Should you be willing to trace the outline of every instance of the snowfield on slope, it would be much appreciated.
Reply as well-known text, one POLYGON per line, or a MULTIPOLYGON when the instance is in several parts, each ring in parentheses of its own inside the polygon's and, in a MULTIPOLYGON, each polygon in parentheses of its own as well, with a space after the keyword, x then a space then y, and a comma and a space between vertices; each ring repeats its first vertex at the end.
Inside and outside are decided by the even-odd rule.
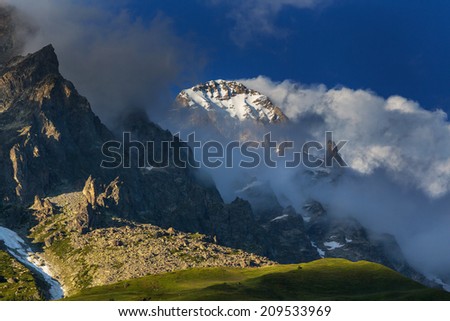
POLYGON ((49 286, 49 293, 52 300, 60 299, 64 297, 64 291, 59 282, 52 278, 50 270, 48 266, 44 265, 41 261, 36 259, 34 254, 30 247, 26 243, 17 233, 6 228, 0 226, 0 240, 3 241, 9 253, 20 262, 32 271, 40 275, 49 286))

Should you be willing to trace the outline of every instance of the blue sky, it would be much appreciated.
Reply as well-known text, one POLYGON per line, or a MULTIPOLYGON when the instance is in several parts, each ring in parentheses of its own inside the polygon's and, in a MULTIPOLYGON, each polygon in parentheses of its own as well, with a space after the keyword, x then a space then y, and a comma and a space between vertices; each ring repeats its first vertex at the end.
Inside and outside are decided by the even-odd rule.
POLYGON ((232 1, 179 1, 175 0, 155 1, 142 1, 132 0, 127 5, 133 16, 140 17, 145 21, 162 14, 172 19, 176 33, 193 43, 208 63, 199 70, 198 81, 218 78, 231 79, 246 78, 264 75, 278 81, 289 79, 305 84, 322 83, 330 87, 341 85, 356 89, 370 89, 384 97, 396 94, 418 101, 423 107, 430 109, 441 108, 450 112, 450 1, 387 0, 342 0, 328 1, 312 8, 301 8, 289 5, 281 6, 269 15, 262 15, 262 19, 269 20, 274 32, 258 31, 261 22, 248 16, 252 29, 251 34, 236 40, 235 33, 242 33, 243 28, 239 29, 239 21, 235 16, 240 9, 246 15, 244 6, 232 1))

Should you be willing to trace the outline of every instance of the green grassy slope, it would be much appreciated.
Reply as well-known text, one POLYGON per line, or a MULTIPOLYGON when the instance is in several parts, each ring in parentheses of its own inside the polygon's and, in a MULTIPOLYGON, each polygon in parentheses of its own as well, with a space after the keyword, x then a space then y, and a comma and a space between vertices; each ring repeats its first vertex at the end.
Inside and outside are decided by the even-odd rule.
POLYGON ((0 249, 0 300, 12 301, 35 300, 40 300, 41 298, 34 278, 30 271, 6 252, 0 249))
POLYGON ((312 262, 296 265, 280 265, 257 268, 199 268, 157 275, 153 275, 105 286, 86 289, 66 300, 222 300, 450 300, 450 294, 436 289, 429 289, 381 265, 364 261, 352 262, 342 259, 323 259, 312 262))

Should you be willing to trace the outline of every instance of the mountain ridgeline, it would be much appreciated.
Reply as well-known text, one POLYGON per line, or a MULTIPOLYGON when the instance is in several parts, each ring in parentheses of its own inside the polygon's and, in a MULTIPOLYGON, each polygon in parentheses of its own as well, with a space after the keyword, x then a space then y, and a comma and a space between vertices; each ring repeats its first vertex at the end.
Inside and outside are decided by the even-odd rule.
POLYGON ((181 91, 176 98, 175 107, 171 116, 171 123, 179 130, 185 130, 202 132, 206 131, 215 135, 228 139, 233 138, 244 139, 257 137, 260 130, 264 129, 264 126, 270 125, 279 126, 289 122, 287 116, 266 96, 254 90, 248 88, 241 83, 235 81, 215 80, 210 81, 181 91))
MULTIPOLYGON (((36 53, 11 59, 0 67, 0 224, 26 235, 41 246, 42 256, 51 262, 57 278, 71 292, 94 285, 102 285, 155 272, 154 266, 165 260, 172 262, 168 271, 199 266, 236 266, 236 262, 224 259, 222 253, 234 255, 242 267, 282 263, 308 262, 323 257, 340 257, 352 260, 367 260, 383 264, 423 283, 425 279, 410 267, 403 257, 394 238, 388 235, 374 236, 353 219, 339 220, 329 217, 319 202, 312 202, 305 210, 311 218, 307 223, 292 207, 284 208, 274 199, 270 207, 262 210, 255 209, 247 200, 237 198, 229 204, 225 203, 212 181, 205 178, 194 168, 178 168, 173 164, 163 169, 118 168, 106 170, 100 166, 103 157, 100 149, 104 143, 117 137, 92 111, 88 101, 78 93, 74 86, 60 74, 58 60, 53 47, 47 46, 36 53), (113 253, 120 253, 120 257, 95 260, 89 251, 96 248, 100 252, 102 243, 113 253), (96 279, 105 270, 115 266, 119 277, 96 279), (142 251, 149 246, 145 237, 157 239, 153 244, 154 252, 142 251), (162 251, 164 244, 177 244, 170 253, 162 251), (188 254, 195 249, 201 252, 194 258, 188 254), (69 256, 75 258, 73 264, 65 266, 69 256), (144 253, 144 258, 136 260, 136 253, 144 253)), ((237 83, 227 83, 222 81, 200 86, 179 95, 177 100, 190 108, 200 105, 207 109, 219 106, 233 117, 269 123, 283 123, 288 121, 279 108, 273 105, 268 98, 237 83), (237 105, 241 100, 249 103, 243 107, 237 105), (205 106, 213 100, 218 104, 205 106), (195 94, 195 104, 189 100, 195 94)), ((131 132, 135 140, 160 142, 172 140, 172 134, 150 121, 144 113, 136 112, 124 118, 120 131, 131 132)), ((265 197, 259 189, 252 189, 253 197, 265 197)))

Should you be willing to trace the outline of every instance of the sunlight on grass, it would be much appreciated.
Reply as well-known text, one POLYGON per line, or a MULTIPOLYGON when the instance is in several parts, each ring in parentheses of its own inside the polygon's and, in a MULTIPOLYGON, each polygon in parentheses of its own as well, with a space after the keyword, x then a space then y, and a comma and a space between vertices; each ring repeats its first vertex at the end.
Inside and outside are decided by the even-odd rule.
POLYGON ((396 272, 381 265, 365 261, 353 262, 342 259, 322 259, 308 263, 288 265, 280 265, 257 268, 200 268, 174 272, 158 275, 152 275, 105 286, 86 289, 66 300, 450 300, 450 294, 434 289, 429 289, 402 276, 396 272))

